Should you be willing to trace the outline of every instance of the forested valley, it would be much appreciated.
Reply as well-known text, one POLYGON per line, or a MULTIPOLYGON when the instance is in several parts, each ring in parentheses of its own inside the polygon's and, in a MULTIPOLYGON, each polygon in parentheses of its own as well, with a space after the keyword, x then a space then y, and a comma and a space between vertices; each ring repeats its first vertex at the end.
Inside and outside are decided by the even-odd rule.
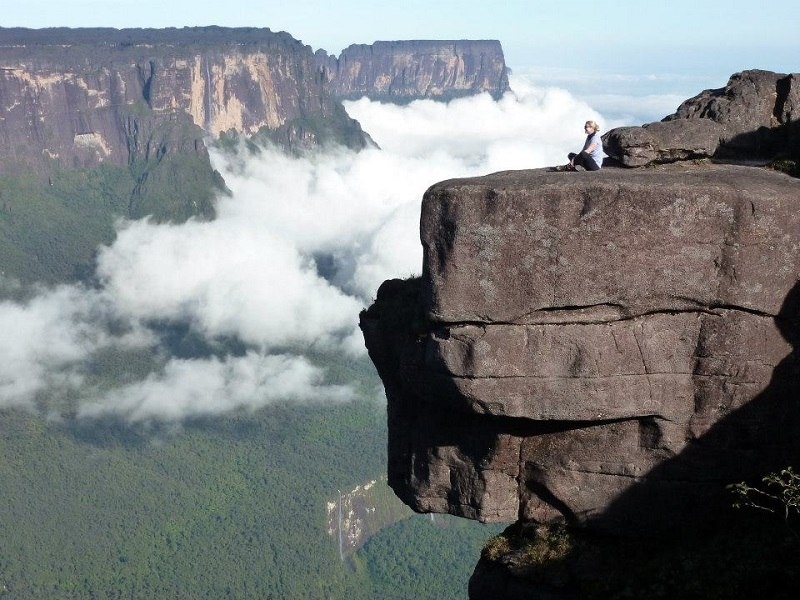
MULTIPOLYGON (((337 492, 376 478, 386 472, 385 407, 378 399, 364 399, 328 406, 282 403, 253 412, 212 419, 198 419, 179 425, 133 425, 114 420, 88 421, 43 418, 17 409, 0 412, 0 482, 4 500, 0 509, 0 598, 462 598, 483 542, 500 529, 446 516, 407 516, 408 510, 388 492, 394 512, 402 519, 375 534, 364 547, 340 560, 336 539, 326 531, 326 504, 337 492)), ((362 379, 372 391, 377 382, 365 358, 356 365, 340 363, 331 377, 362 379)))

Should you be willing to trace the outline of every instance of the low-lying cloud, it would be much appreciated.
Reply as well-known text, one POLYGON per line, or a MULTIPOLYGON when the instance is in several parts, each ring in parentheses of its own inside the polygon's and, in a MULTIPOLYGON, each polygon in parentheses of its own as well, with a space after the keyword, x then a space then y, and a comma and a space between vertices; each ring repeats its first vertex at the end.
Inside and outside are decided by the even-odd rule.
POLYGON ((121 224, 115 242, 97 253, 98 290, 64 286, 41 293, 28 303, 0 303, 0 324, 6 334, 0 344, 0 406, 36 406, 69 388, 77 399, 76 414, 85 418, 114 415, 133 421, 157 420, 176 421, 195 416, 256 409, 278 400, 337 402, 356 396, 352 387, 327 385, 324 369, 305 355, 331 353, 364 360, 363 342, 357 327, 358 311, 370 302, 383 279, 420 273, 422 254, 418 236, 420 200, 426 188, 439 180, 564 163, 567 152, 581 148, 584 120, 594 119, 606 128, 620 123, 604 123, 603 115, 562 89, 534 87, 522 79, 512 79, 513 91, 495 103, 487 94, 444 103, 417 101, 401 107, 362 100, 346 103, 347 110, 381 146, 357 153, 341 148, 294 158, 269 147, 254 155, 212 152, 212 158, 233 194, 217 199, 217 218, 210 222, 192 221, 179 225, 140 221, 121 224), (90 359, 108 348, 128 345, 159 355, 158 368, 142 378, 99 391, 84 385, 90 359), (236 339, 247 349, 243 354, 193 358, 171 356, 159 336, 155 323, 180 323, 205 340, 236 339))
POLYGON ((680 73, 636 73, 607 70, 588 71, 562 67, 527 67, 519 71, 523 80, 530 82, 538 88, 554 86, 568 91, 572 95, 588 103, 607 118, 606 128, 625 125, 639 125, 659 120, 675 111, 684 100, 707 88, 724 86, 728 73, 687 74, 683 66, 680 73))
POLYGON ((215 416, 243 409, 252 411, 276 402, 340 402, 352 399, 355 395, 349 386, 324 385, 324 371, 301 357, 286 355, 265 355, 250 351, 245 356, 191 360, 172 359, 161 373, 153 373, 141 381, 118 388, 95 400, 89 400, 82 405, 78 413, 80 417, 122 416, 133 422, 153 420, 178 421, 188 418, 215 416))
POLYGON ((62 395, 80 387, 84 381, 82 362, 101 349, 111 347, 125 348, 146 347, 154 342, 149 330, 129 325, 112 329, 110 307, 102 296, 94 291, 77 286, 64 285, 41 292, 26 302, 0 302, 0 357, 0 407, 17 406, 31 406, 43 392, 62 395))

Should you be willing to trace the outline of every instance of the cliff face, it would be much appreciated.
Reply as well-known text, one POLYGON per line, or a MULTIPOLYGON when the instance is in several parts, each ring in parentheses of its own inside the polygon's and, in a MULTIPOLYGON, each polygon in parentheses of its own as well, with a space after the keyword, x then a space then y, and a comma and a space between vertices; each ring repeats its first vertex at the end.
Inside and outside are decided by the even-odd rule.
MULTIPOLYGON (((24 281, 62 281, 91 273, 96 245, 112 241, 116 219, 148 216, 167 222, 214 215, 214 198, 225 186, 211 166, 205 141, 224 135, 265 138, 292 152, 336 142, 357 150, 369 143, 369 137, 347 113, 336 95, 359 96, 363 89, 374 89, 345 76, 344 66, 334 91, 331 77, 340 63, 285 34, 266 29, 205 27, 176 29, 0 29, 0 272, 24 281), (42 208, 29 200, 36 196, 42 208)), ((377 53, 384 60, 400 60, 410 74, 402 98, 456 95, 507 86, 499 43, 428 42, 387 45, 399 54, 377 53)))
POLYGON ((345 99, 355 99, 366 96, 374 100, 403 103, 422 98, 445 100, 484 92, 488 92, 496 99, 509 90, 507 71, 500 42, 493 40, 471 41, 439 41, 419 40, 415 41, 382 41, 369 45, 350 45, 336 58, 318 50, 317 59, 323 74, 337 97, 345 99))
POLYGON ((161 152, 205 152, 202 137, 232 131, 250 136, 262 129, 269 130, 277 140, 290 145, 309 145, 317 142, 318 132, 308 125, 314 120, 343 122, 338 126, 348 131, 345 141, 361 148, 365 141, 357 123, 348 118, 319 78, 311 49, 284 33, 275 34, 267 30, 200 28, 176 30, 0 30, 0 96, 4 108, 0 125, 0 173, 10 173, 21 168, 55 165, 65 168, 94 166, 101 163, 125 165, 138 156, 161 152), (179 136, 162 135, 162 124, 185 123, 193 128, 179 136))
POLYGON ((203 136, 232 132, 249 136, 264 130, 272 140, 289 147, 305 147, 334 140, 356 148, 364 147, 366 138, 358 124, 347 116, 337 99, 366 96, 397 101, 430 98, 444 99, 488 91, 496 97, 509 89, 502 49, 497 41, 455 41, 378 42, 370 46, 351 46, 336 59, 302 44, 285 33, 274 33, 267 29, 228 29, 209 27, 159 30, 69 29, 0 29, 0 98, 3 110, 0 122, 0 174, 52 166, 64 168, 89 167, 102 163, 125 165, 138 156, 154 152, 204 152, 203 136), (193 126, 182 138, 161 135, 162 125, 176 122, 193 126))
POLYGON ((337 540, 341 557, 349 556, 362 547, 380 530, 413 514, 408 507, 401 503, 386 485, 385 475, 378 480, 369 481, 348 491, 341 491, 327 503, 327 533, 337 540))
POLYGON ((725 484, 763 474, 800 460, 800 399, 798 353, 800 305, 800 218, 796 210, 800 181, 775 172, 741 166, 677 164, 642 170, 605 169, 597 173, 506 172, 479 178, 443 182, 430 188, 423 199, 421 236, 425 254, 421 281, 386 282, 361 322, 369 352, 384 382, 389 403, 389 482, 400 497, 417 511, 447 512, 485 521, 563 521, 597 530, 632 534, 708 518, 720 506, 725 484))

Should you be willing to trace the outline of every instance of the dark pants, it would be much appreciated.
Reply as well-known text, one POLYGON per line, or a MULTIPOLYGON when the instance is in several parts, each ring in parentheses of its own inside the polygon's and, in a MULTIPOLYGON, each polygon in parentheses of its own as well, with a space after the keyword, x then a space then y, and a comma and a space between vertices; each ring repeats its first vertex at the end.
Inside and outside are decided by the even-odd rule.
POLYGON ((598 171, 600 168, 590 154, 583 151, 579 154, 571 153, 567 154, 569 159, 575 166, 580 166, 589 171, 598 171))

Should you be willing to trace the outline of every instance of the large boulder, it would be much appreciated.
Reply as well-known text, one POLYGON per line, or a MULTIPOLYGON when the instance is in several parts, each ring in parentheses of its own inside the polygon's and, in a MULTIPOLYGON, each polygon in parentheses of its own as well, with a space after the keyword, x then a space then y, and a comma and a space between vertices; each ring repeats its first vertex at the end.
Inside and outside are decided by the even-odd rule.
POLYGON ((565 521, 595 529, 629 534, 681 520, 707 519, 719 505, 725 485, 800 460, 800 364, 797 357, 799 304, 800 181, 771 171, 739 166, 682 163, 643 170, 610 169, 595 173, 510 172, 440 183, 428 189, 423 202, 421 233, 425 255, 421 280, 386 283, 361 321, 369 351, 386 386, 389 418, 389 480, 396 493, 415 510, 451 513, 486 521, 565 521))
POLYGON ((624 127, 612 129, 603 136, 604 149, 607 154, 618 159, 624 166, 631 167, 644 166, 653 163, 664 163, 684 160, 709 158, 715 155, 718 148, 723 127, 714 121, 707 119, 698 119, 690 121, 675 121, 657 122, 638 127, 624 127))
POLYGON ((732 75, 725 88, 706 90, 682 103, 674 114, 667 116, 660 122, 634 127, 612 129, 603 136, 604 148, 607 154, 627 167, 636 167, 648 164, 707 157, 750 159, 769 159, 777 156, 786 155, 798 157, 798 124, 800 120, 800 75, 775 73, 761 70, 750 70, 732 75))

